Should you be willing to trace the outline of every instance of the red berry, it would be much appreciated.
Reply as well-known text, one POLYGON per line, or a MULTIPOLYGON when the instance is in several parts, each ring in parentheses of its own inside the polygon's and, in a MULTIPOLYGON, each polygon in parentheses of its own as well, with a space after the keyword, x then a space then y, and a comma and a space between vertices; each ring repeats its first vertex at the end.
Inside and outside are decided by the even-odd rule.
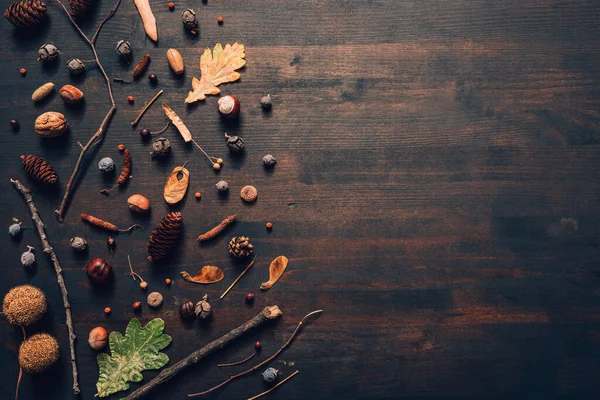
POLYGON ((200 192, 196 192, 195 194, 195 198, 199 200, 201 198, 201 194, 200 192))
POLYGON ((219 16, 217 19, 217 20, 219 24, 223 24, 223 17, 219 16))
POLYGON ((245 297, 247 303, 252 303, 254 300, 254 294, 252 293, 247 293, 245 297))
POLYGON ((134 102, 134 97, 130 95, 130 96, 127 97, 128 102, 131 104, 134 102))
POLYGON ((134 305, 132 305, 135 312, 139 312, 141 309, 141 302, 139 301, 137 301, 132 304, 134 305))
POLYGON ((20 74, 24 76, 25 74, 26 76, 27 70, 25 68, 21 68, 20 70, 20 74))
POLYGON ((105 307, 104 312, 107 315, 109 315, 111 312, 112 311, 110 307, 105 307))
POLYGON ((151 134, 150 130, 146 128, 139 130, 139 134, 143 137, 149 137, 151 134))
POLYGON ((175 6, 173 2, 169 2, 168 5, 169 9, 172 10, 173 10, 175 6))
POLYGON ((261 344, 258 340, 255 344, 255 348, 257 351, 261 350, 262 345, 261 344))

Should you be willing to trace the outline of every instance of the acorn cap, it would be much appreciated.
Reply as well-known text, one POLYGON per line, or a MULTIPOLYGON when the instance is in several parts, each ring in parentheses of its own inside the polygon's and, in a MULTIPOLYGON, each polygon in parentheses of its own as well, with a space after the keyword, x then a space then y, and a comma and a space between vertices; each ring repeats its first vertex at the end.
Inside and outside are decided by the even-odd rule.
POLYGON ((46 333, 39 333, 31 336, 21 343, 19 350, 19 363, 25 372, 30 373, 37 373, 45 371, 53 365, 59 359, 59 346, 57 340, 52 336, 46 333))
POLYGON ((31 285, 21 285, 13 288, 5 295, 3 302, 3 311, 9 323, 20 326, 28 326, 40 320, 47 310, 47 302, 44 293, 38 288, 31 285))

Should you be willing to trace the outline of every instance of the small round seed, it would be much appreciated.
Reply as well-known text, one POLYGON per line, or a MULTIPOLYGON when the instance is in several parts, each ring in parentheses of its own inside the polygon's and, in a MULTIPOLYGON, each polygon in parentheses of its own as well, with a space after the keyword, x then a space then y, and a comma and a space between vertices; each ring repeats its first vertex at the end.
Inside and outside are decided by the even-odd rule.
POLYGON ((257 198, 257 191, 255 187, 249 185, 244 187, 240 190, 240 195, 242 199, 246 202, 254 202, 257 198))

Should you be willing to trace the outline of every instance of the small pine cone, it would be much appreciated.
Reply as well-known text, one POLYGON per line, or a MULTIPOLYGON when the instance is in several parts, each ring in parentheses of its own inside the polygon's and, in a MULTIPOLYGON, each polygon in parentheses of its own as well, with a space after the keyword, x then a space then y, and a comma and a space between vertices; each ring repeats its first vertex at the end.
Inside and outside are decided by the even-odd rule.
POLYGON ((20 1, 16 1, 7 7, 4 13, 4 17, 16 27, 20 29, 28 29, 36 27, 44 19, 47 8, 45 3, 40 0, 22 0, 20 1))
POLYGON ((253 251, 253 245, 249 242, 249 238, 242 236, 238 237, 233 237, 229 244, 229 251, 231 255, 237 258, 242 258, 247 257, 251 255, 253 251))
POLYGON ((95 5, 96 0, 69 0, 70 5, 71 9, 71 15, 75 18, 82 16, 89 12, 95 5))
POLYGON ((42 183, 47 184, 55 184, 58 180, 57 174, 52 166, 44 159, 30 154, 28 155, 23 155, 20 157, 22 160, 22 167, 29 175, 42 183))
POLYGON ((164 258, 172 252, 180 238, 182 229, 182 218, 180 212, 171 212, 159 222, 149 238, 147 245, 147 249, 149 254, 148 260, 153 261, 157 261, 164 258))

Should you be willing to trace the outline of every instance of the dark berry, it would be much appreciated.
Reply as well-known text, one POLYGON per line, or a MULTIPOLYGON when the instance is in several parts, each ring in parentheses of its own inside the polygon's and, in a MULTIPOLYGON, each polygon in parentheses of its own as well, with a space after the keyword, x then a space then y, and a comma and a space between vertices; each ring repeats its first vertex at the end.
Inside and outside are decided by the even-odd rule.
POLYGON ((144 128, 139 131, 139 133, 140 135, 145 138, 150 137, 151 133, 149 129, 145 128, 144 128))
POLYGON ((252 293, 247 293, 245 297, 247 303, 252 303, 254 300, 254 294, 252 293))
POLYGON ((254 346, 257 351, 261 350, 262 345, 261 344, 258 340, 255 344, 255 346, 254 346))
POLYGON ((18 121, 13 119, 13 120, 10 121, 10 124, 14 131, 19 130, 20 126, 19 122, 18 121))
POLYGON ((158 79, 156 75, 154 74, 150 74, 148 77, 149 81, 153 83, 157 82, 158 79))

